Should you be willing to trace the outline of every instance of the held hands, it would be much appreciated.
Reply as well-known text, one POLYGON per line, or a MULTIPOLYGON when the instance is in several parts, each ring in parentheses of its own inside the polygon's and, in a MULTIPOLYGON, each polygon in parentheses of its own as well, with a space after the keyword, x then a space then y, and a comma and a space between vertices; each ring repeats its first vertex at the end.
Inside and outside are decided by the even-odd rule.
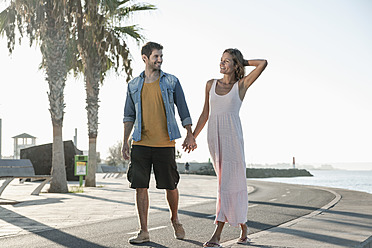
POLYGON ((189 153, 197 148, 196 140, 195 139, 192 133, 190 132, 188 132, 186 137, 182 145, 182 147, 186 153, 186 151, 189 153))

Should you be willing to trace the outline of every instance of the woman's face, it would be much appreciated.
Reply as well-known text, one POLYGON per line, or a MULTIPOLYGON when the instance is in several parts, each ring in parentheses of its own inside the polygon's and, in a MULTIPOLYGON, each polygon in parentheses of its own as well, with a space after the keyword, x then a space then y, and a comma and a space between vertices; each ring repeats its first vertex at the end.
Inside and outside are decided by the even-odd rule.
POLYGON ((232 55, 226 52, 222 54, 220 65, 220 73, 225 74, 231 74, 235 72, 235 67, 232 55))

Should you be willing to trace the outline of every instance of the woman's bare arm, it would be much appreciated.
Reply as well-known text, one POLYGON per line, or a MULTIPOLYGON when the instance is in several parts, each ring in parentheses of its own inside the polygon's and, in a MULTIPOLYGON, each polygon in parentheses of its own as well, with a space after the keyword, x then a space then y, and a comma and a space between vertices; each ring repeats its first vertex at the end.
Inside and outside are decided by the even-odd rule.
POLYGON ((209 117, 209 94, 211 87, 213 83, 213 80, 209 80, 206 85, 205 92, 205 101, 203 109, 193 133, 195 138, 197 137, 204 127, 209 117))
POLYGON ((250 72, 247 76, 243 77, 239 85, 239 95, 242 101, 244 97, 247 90, 255 81, 261 74, 265 69, 268 63, 267 60, 262 59, 264 60, 254 59, 256 60, 244 60, 244 66, 255 66, 256 68, 250 72))

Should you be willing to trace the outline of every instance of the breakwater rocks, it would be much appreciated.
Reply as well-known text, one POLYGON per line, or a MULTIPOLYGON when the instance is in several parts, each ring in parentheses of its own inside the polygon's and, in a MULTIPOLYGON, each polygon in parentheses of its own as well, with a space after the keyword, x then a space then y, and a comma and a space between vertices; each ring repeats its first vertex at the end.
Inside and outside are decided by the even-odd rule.
POLYGON ((247 178, 259 178, 280 177, 298 177, 309 176, 313 176, 310 172, 304 169, 280 169, 260 168, 247 168, 247 178))
MULTIPOLYGON (((264 168, 247 168, 246 175, 247 173, 247 178, 258 178, 281 177, 295 177, 310 176, 314 176, 310 172, 304 169, 284 169, 264 168)), ((212 163, 199 163, 191 162, 190 165, 189 170, 187 173, 192 174, 207 175, 211 175, 216 176, 212 163)), ((185 173, 184 164, 180 163, 177 163, 178 167, 178 171, 181 173, 185 173)))

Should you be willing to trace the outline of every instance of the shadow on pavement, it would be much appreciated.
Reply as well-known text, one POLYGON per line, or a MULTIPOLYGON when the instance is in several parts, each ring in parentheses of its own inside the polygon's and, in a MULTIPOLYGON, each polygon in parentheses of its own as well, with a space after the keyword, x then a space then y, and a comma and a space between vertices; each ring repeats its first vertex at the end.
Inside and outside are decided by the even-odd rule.
POLYGON ((263 201, 249 201, 250 204, 256 204, 272 206, 287 208, 291 208, 300 209, 306 210, 315 211, 319 209, 318 207, 313 207, 297 205, 288 204, 280 203, 271 202, 263 201))
POLYGON ((34 205, 43 205, 59 203, 63 201, 63 200, 67 200, 69 198, 47 198, 49 199, 44 199, 32 200, 22 201, 14 205, 14 207, 24 207, 34 205))
POLYGON ((94 196, 82 194, 76 194, 76 196, 86 198, 97 200, 106 201, 116 203, 127 205, 135 206, 135 203, 121 201, 115 200, 110 199, 101 197, 94 196))
POLYGON ((247 224, 249 228, 249 234, 255 233, 251 231, 253 230, 251 229, 255 229, 261 231, 269 229, 275 227, 275 225, 263 223, 262 222, 258 222, 250 220, 249 221, 248 219, 247 224))
POLYGON ((121 193, 133 191, 132 189, 113 189, 101 187, 102 188, 96 188, 103 191, 118 192, 123 192, 121 193))
MULTIPOLYGON (((288 208, 292 208, 308 210, 315 211, 320 209, 321 208, 314 207, 304 206, 287 204, 270 202, 256 201, 250 201, 251 204, 259 204, 273 206, 288 208)), ((351 217, 364 218, 371 219, 372 217, 372 215, 368 214, 363 214, 352 212, 341 211, 337 211, 330 209, 324 209, 324 212, 335 214, 343 215, 351 217)))
POLYGON ((216 200, 216 197, 203 196, 199 196, 186 194, 180 194, 180 196, 190 197, 202 199, 216 200))
POLYGON ((360 228, 370 228, 372 227, 368 224, 363 225, 362 223, 358 223, 358 224, 350 222, 341 221, 329 220, 321 220, 321 222, 322 222, 332 223, 337 225, 354 226, 360 228))
MULTIPOLYGON (((81 194, 78 194, 77 196, 85 198, 93 199, 98 200, 106 201, 111 202, 128 205, 135 206, 135 203, 108 199, 106 198, 99 197, 81 194)), ((210 217, 210 214, 205 214, 192 211, 190 211, 179 209, 177 213, 182 214, 194 217, 201 218, 214 219, 214 217, 210 217)), ((155 206, 151 206, 148 208, 152 209, 166 212, 170 212, 168 208, 157 207, 155 206)))
POLYGON ((169 248, 166 246, 164 246, 160 244, 153 242, 145 242, 147 243, 139 244, 131 244, 131 246, 136 247, 148 247, 163 248, 169 248))
POLYGON ((37 227, 41 229, 37 231, 33 230, 34 234, 44 238, 58 244, 68 247, 84 247, 101 248, 105 248, 105 247, 77 237, 59 230, 51 227, 44 224, 28 218, 22 215, 16 213, 10 210, 0 207, 1 213, 12 217, 7 218, 2 218, 2 220, 20 228, 27 230, 24 226, 25 222, 31 223, 31 227, 37 227))
POLYGON ((326 243, 337 245, 343 244, 346 247, 355 247, 361 243, 359 242, 348 239, 331 236, 327 235, 323 235, 318 233, 307 232, 294 229, 278 227, 270 231, 272 232, 285 233, 292 235, 313 240, 317 240, 321 242, 326 243))
POLYGON ((203 243, 198 241, 187 239, 182 239, 184 240, 179 240, 184 242, 187 243, 188 243, 199 246, 200 248, 203 244, 203 243))

